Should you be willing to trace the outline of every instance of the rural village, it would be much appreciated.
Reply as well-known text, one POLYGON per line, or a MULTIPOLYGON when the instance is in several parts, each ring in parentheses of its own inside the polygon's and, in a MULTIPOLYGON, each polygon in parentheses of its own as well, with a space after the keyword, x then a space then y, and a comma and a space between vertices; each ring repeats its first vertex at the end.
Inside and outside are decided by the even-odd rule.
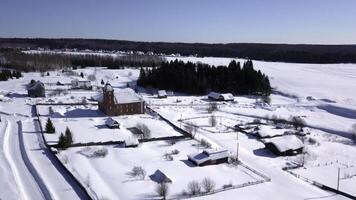
MULTIPOLYGON (((254 193, 261 197, 275 191, 279 191, 278 199, 287 199, 291 196, 299 198, 318 196, 331 196, 327 199, 356 198, 356 156, 351 134, 346 131, 333 131, 341 126, 328 121, 344 118, 349 128, 355 118, 335 114, 337 107, 323 96, 318 97, 308 94, 296 97, 283 92, 273 93, 267 98, 250 95, 239 96, 212 91, 200 96, 194 96, 153 87, 140 87, 136 83, 140 75, 139 68, 110 69, 103 67, 83 67, 41 72, 22 73, 22 77, 4 82, 0 82, 0 99, 1 117, 0 128, 5 134, 0 136, 6 150, 0 152, 8 161, 8 166, 18 178, 18 184, 34 181, 41 186, 41 192, 36 188, 20 187, 26 193, 32 193, 32 197, 47 195, 45 199, 75 199, 76 195, 84 199, 155 199, 161 197, 165 199, 223 199, 236 193, 236 199, 241 195, 254 193), (29 178, 19 167, 28 168, 35 180, 29 178), (314 113, 319 113, 326 121, 320 122, 314 113)), ((197 62, 227 64, 233 59, 227 58, 210 58, 182 57, 178 55, 165 56, 168 61, 181 60, 185 62, 197 62)), ((268 62, 253 61, 256 67, 266 66, 268 62)), ((276 77, 271 80, 273 87, 277 81, 276 77)), ((266 73, 271 77, 276 75, 267 70, 266 73)), ((41 50, 27 53, 40 53, 41 50)), ((241 63, 246 61, 234 59, 241 63)), ((90 54, 95 52, 84 52, 90 54)))

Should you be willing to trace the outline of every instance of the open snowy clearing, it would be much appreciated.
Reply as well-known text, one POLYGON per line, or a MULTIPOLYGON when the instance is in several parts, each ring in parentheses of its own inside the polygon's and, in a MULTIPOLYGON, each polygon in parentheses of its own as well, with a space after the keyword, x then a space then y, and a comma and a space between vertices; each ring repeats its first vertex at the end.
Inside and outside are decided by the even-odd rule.
MULTIPOLYGON (((65 158, 68 167, 78 178, 84 182, 90 179, 90 188, 95 191, 96 195, 100 197, 107 197, 113 199, 145 199, 156 198, 155 187, 157 184, 149 177, 158 169, 164 173, 173 181, 169 185, 170 197, 179 196, 183 190, 187 190, 187 184, 193 180, 200 181, 207 176, 216 182, 216 188, 220 188, 225 184, 230 184, 237 185, 262 179, 250 171, 242 167, 236 167, 225 164, 216 165, 201 167, 195 167, 192 163, 187 160, 187 154, 195 153, 203 150, 201 147, 198 151, 198 143, 192 140, 179 141, 173 145, 169 144, 165 141, 151 142, 140 144, 139 148, 122 148, 115 146, 107 146, 108 154, 103 158, 92 158, 83 153, 87 148, 71 148, 60 153, 58 157, 65 158), (134 166, 142 166, 148 174, 143 181, 136 177, 132 177, 128 174, 134 166), (165 160, 164 154, 171 152, 176 149, 180 152, 176 155, 173 155, 173 161, 165 160)), ((90 147, 94 149, 99 147, 90 147)))

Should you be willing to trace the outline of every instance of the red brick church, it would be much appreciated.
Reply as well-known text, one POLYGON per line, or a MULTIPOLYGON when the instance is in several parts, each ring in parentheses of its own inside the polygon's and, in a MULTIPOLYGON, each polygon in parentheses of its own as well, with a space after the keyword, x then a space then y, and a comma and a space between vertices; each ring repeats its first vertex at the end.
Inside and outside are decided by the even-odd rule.
POLYGON ((144 113, 145 104, 144 100, 133 91, 133 90, 128 88, 124 89, 119 89, 118 91, 114 91, 113 87, 108 83, 104 86, 103 91, 101 95, 98 99, 99 110, 106 114, 106 115, 113 116, 123 115, 142 114, 144 113))

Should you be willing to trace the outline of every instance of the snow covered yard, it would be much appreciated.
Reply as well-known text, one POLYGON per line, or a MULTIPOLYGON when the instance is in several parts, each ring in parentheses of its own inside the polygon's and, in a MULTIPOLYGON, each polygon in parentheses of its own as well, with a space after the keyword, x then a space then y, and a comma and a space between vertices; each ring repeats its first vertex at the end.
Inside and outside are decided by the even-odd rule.
POLYGON ((55 105, 49 106, 45 105, 37 106, 39 114, 41 115, 42 126, 45 127, 48 117, 51 119, 57 132, 53 134, 45 134, 47 141, 51 144, 57 143, 60 133, 64 133, 67 127, 72 131, 74 143, 105 142, 108 141, 123 141, 128 138, 135 137, 127 128, 135 127, 141 124, 145 125, 150 131, 149 138, 156 138, 172 136, 180 136, 181 134, 176 131, 164 121, 160 120, 159 118, 144 114, 140 115, 135 115, 117 116, 112 118, 121 124, 121 129, 111 129, 106 126, 105 121, 108 117, 101 113, 95 105, 81 105, 59 106, 55 105))
MULTIPOLYGON (((190 181, 195 180, 200 182, 203 178, 208 177, 212 179, 216 184, 216 189, 221 188, 225 185, 236 185, 255 181, 262 179, 255 174, 245 168, 232 166, 225 164, 197 167, 187 160, 187 154, 199 152, 202 148, 198 149, 198 145, 196 141, 192 140, 183 140, 172 145, 164 141, 151 142, 140 144, 139 148, 120 148, 116 146, 107 146, 108 153, 105 157, 97 158, 91 158, 82 154, 83 151, 88 151, 84 148, 71 148, 62 152, 58 155, 62 160, 64 159, 68 168, 85 184, 89 179, 91 189, 94 190, 98 197, 106 197, 112 199, 145 199, 156 198, 155 188, 157 184, 149 177, 158 169, 173 181, 169 185, 169 197, 176 197, 180 196, 183 190, 187 191, 187 186, 190 181), (140 166, 146 171, 147 175, 144 180, 136 177, 131 177, 129 174, 134 166, 140 166), (167 160, 164 155, 178 149, 179 153, 173 156, 173 160, 167 160)), ((100 147, 90 147, 94 149, 100 147)))

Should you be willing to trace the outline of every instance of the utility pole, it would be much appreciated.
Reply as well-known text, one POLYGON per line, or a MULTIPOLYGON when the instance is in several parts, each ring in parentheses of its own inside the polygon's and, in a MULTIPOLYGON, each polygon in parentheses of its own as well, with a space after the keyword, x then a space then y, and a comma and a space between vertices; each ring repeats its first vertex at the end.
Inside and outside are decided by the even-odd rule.
POLYGON ((182 113, 180 116, 180 128, 181 130, 182 118, 182 113))
POLYGON ((340 176, 340 167, 338 167, 338 171, 337 182, 337 189, 339 192, 339 188, 340 176))
POLYGON ((238 135, 238 131, 235 127, 236 135, 236 143, 237 141, 236 146, 236 151, 237 149, 236 154, 237 163, 239 160, 239 155, 238 157, 239 149, 239 140, 238 135))

